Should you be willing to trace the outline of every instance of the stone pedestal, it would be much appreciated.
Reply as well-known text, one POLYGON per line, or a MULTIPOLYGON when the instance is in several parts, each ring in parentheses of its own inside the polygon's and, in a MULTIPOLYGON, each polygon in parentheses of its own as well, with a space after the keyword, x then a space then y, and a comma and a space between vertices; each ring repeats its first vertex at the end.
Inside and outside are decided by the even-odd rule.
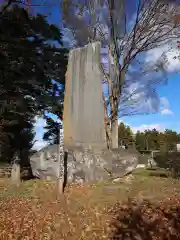
MULTIPOLYGON (((109 179, 115 179, 119 177, 122 177, 128 173, 132 172, 136 168, 138 161, 136 152, 129 152, 125 149, 121 149, 110 151, 104 147, 104 149, 91 147, 87 148, 83 147, 69 147, 66 151, 64 161, 65 177, 65 181, 70 182, 68 183, 75 182, 81 183, 84 182, 93 182, 106 181, 109 179)), ((38 164, 38 159, 35 155, 31 157, 31 163, 33 174, 37 177, 41 179, 46 179, 50 177, 51 179, 56 178, 56 171, 58 168, 58 164, 57 160, 52 157, 54 153, 58 147, 58 145, 52 145, 42 150, 52 156, 48 159, 44 159, 44 164, 42 169, 38 164)))

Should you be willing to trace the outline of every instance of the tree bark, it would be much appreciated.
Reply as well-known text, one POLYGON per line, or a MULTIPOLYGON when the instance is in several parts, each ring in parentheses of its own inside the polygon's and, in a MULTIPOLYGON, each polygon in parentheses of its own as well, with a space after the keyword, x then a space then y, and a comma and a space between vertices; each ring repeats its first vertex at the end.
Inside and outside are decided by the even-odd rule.
POLYGON ((104 95, 103 93, 104 108, 104 118, 105 128, 106 136, 107 148, 110 149, 112 144, 111 139, 111 134, 110 121, 108 115, 107 106, 104 95))
POLYGON ((115 116, 112 121, 111 124, 111 133, 112 145, 112 149, 118 148, 118 118, 119 117, 115 116))

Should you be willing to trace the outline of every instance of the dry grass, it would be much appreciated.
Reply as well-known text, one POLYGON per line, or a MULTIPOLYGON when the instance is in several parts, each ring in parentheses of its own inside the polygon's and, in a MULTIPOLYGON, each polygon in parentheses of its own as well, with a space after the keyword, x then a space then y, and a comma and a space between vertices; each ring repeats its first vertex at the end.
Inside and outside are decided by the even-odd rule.
POLYGON ((17 240, 24 239, 41 240, 51 239, 54 240, 73 240, 108 239, 109 231, 109 223, 112 219, 112 215, 109 210, 113 207, 115 203, 127 200, 129 198, 148 199, 152 202, 162 200, 170 196, 179 195, 180 187, 180 181, 174 181, 170 179, 154 178, 135 176, 132 182, 110 183, 99 184, 90 186, 86 185, 82 186, 76 185, 67 186, 65 193, 58 201, 56 200, 55 185, 53 182, 32 181, 23 182, 18 189, 10 185, 7 180, 0 180, 0 240, 6 240, 10 239, 17 240))

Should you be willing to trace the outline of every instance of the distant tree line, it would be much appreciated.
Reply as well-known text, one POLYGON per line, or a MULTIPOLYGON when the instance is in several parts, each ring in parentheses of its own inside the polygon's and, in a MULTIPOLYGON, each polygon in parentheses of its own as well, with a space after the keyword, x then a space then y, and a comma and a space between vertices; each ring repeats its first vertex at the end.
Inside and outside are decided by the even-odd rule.
POLYGON ((167 129, 163 132, 159 132, 159 131, 155 129, 151 130, 145 130, 144 132, 140 131, 138 131, 134 134, 130 127, 121 122, 118 129, 118 134, 119 146, 135 147, 138 151, 154 150, 167 151, 173 151, 177 150, 176 148, 176 144, 180 142, 180 134, 175 131, 168 129, 167 129))
MULTIPOLYGON (((180 142, 180 134, 175 131, 168 129, 167 129, 163 132, 161 132, 155 129, 142 131, 137 131, 135 134, 130 127, 131 126, 125 125, 122 121, 119 125, 118 130, 118 143, 119 147, 132 148, 136 148, 139 152, 155 150, 166 151, 173 151, 177 150, 176 148, 176 144, 180 142)), ((57 144, 58 142, 58 138, 60 126, 61 125, 50 118, 47 118, 47 126, 45 127, 44 140, 52 144, 57 144)))

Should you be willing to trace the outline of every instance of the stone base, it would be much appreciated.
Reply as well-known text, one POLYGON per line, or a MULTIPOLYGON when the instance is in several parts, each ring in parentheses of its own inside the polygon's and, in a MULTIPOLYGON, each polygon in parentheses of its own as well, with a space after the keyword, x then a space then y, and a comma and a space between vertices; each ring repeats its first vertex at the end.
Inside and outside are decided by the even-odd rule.
MULTIPOLYGON (((112 179, 124 176, 135 169, 138 163, 137 153, 133 152, 123 149, 118 149, 111 151, 107 149, 90 148, 76 147, 72 147, 65 151, 64 165, 65 173, 65 180, 69 183, 76 182, 80 183, 85 182, 94 182, 105 181, 111 178, 112 179)), ((37 157, 31 156, 31 164, 33 175, 41 179, 54 178, 56 178, 57 174, 58 165, 57 159, 50 158, 49 156, 48 160, 44 159, 43 168, 39 163, 37 157)), ((51 155, 49 151, 47 156, 51 155)))

